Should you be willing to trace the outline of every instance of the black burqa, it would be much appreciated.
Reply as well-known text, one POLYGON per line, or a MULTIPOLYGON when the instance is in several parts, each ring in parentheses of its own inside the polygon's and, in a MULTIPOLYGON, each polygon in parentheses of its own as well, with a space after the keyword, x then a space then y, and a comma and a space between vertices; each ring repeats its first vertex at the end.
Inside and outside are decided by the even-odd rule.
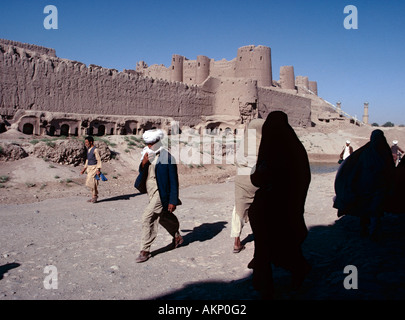
POLYGON ((388 196, 392 191, 392 182, 395 166, 390 148, 382 131, 378 129, 372 132, 369 142, 350 155, 342 164, 337 173, 335 180, 335 190, 336 196, 333 207, 338 209, 338 216, 349 215, 356 216, 363 218, 381 217, 384 212, 384 207, 388 196))
POLYGON ((287 115, 279 110, 269 114, 263 126, 262 133, 262 138, 259 150, 257 164, 251 176, 251 181, 258 188, 253 202, 249 209, 249 218, 254 236, 255 247, 254 258, 249 265, 253 270, 253 284, 255 289, 265 294, 272 294, 273 288, 272 269, 271 264, 279 266, 292 272, 294 286, 299 286, 310 267, 303 256, 301 246, 308 233, 304 218, 304 210, 306 198, 311 179, 310 167, 306 150, 289 124, 287 115))

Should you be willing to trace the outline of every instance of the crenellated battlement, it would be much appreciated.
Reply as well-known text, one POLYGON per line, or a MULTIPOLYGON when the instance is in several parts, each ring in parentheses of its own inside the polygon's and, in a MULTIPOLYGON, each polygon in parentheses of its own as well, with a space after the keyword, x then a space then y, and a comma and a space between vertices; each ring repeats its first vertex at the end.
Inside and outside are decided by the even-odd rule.
POLYGON ((3 45, 11 46, 16 47, 35 52, 39 54, 44 54, 52 57, 56 57, 56 51, 53 49, 31 44, 23 43, 15 41, 3 39, 0 39, 0 46, 3 45))

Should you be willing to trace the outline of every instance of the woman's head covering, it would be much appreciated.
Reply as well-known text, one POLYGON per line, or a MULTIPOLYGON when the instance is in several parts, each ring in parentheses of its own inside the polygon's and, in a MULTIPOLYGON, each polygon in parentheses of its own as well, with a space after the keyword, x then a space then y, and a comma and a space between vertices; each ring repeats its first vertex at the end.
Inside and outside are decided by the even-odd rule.
POLYGON ((395 145, 399 143, 398 142, 397 140, 393 140, 393 144, 395 145))
POLYGON ((143 139, 146 144, 153 144, 163 139, 164 135, 163 131, 159 129, 152 129, 154 130, 149 130, 144 133, 143 135, 143 139))
POLYGON ((305 194, 311 178, 309 162, 307 152, 293 129, 288 122, 288 118, 287 114, 281 111, 273 111, 268 116, 262 128, 262 134, 257 163, 259 167, 264 165, 268 168, 271 178, 261 175, 256 175, 256 177, 252 177, 253 184, 258 186, 270 183, 287 186, 291 189, 296 188, 304 190, 305 194), (257 179, 260 181, 255 181, 257 179))
POLYGON ((308 162, 307 153, 292 127, 289 125, 287 114, 281 111, 273 111, 268 116, 263 126, 261 144, 259 150, 259 158, 264 158, 273 162, 278 161, 296 167, 308 162))

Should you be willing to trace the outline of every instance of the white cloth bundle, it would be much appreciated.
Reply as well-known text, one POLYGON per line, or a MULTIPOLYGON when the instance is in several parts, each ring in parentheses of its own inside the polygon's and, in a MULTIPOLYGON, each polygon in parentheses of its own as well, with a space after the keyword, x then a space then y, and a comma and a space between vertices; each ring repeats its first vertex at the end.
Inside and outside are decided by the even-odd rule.
POLYGON ((146 131, 143 135, 143 139, 146 144, 152 144, 157 142, 163 139, 164 135, 163 131, 158 129, 153 129, 155 130, 150 130, 146 131))

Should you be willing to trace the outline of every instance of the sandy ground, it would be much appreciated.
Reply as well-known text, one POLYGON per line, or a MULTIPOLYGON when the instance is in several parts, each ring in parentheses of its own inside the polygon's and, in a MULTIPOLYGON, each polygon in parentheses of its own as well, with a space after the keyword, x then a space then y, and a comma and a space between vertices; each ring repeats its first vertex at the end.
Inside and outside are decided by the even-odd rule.
MULTIPOLYGON (((118 159, 104 164, 103 170, 109 180, 100 184, 100 203, 88 204, 89 193, 84 186, 85 177, 80 175, 81 168, 50 163, 32 156, 18 161, 0 163, 0 176, 9 176, 0 191, 0 300, 229 300, 256 300, 261 299, 251 286, 251 271, 246 267, 253 254, 254 244, 250 226, 245 225, 242 238, 247 248, 239 254, 232 253, 233 240, 230 236, 230 224, 234 198, 234 183, 235 167, 231 165, 208 165, 201 167, 179 166, 182 204, 176 209, 185 243, 173 251, 170 246, 171 238, 162 227, 152 248, 153 257, 144 264, 134 263, 139 251, 142 212, 147 203, 147 196, 138 194, 132 185, 137 173, 138 150, 134 150, 118 159), (57 281, 48 281, 53 275, 57 281)), ((370 130, 361 129, 350 132, 328 134, 297 130, 313 161, 324 161, 312 164, 312 180, 306 204, 305 219, 310 232, 302 248, 313 268, 299 291, 290 291, 290 274, 281 269, 274 268, 276 300, 332 300, 405 299, 405 294, 405 215, 386 214, 383 220, 384 238, 378 243, 360 237, 358 220, 350 217, 337 218, 336 210, 332 208, 333 185, 337 167, 335 161, 328 163, 324 160, 335 159, 348 135, 356 148, 367 141, 370 130), (349 276, 353 278, 351 284, 357 288, 344 288, 349 276)), ((26 139, 1 134, 0 139, 26 139)), ((391 139, 405 132, 387 132, 391 139)))

